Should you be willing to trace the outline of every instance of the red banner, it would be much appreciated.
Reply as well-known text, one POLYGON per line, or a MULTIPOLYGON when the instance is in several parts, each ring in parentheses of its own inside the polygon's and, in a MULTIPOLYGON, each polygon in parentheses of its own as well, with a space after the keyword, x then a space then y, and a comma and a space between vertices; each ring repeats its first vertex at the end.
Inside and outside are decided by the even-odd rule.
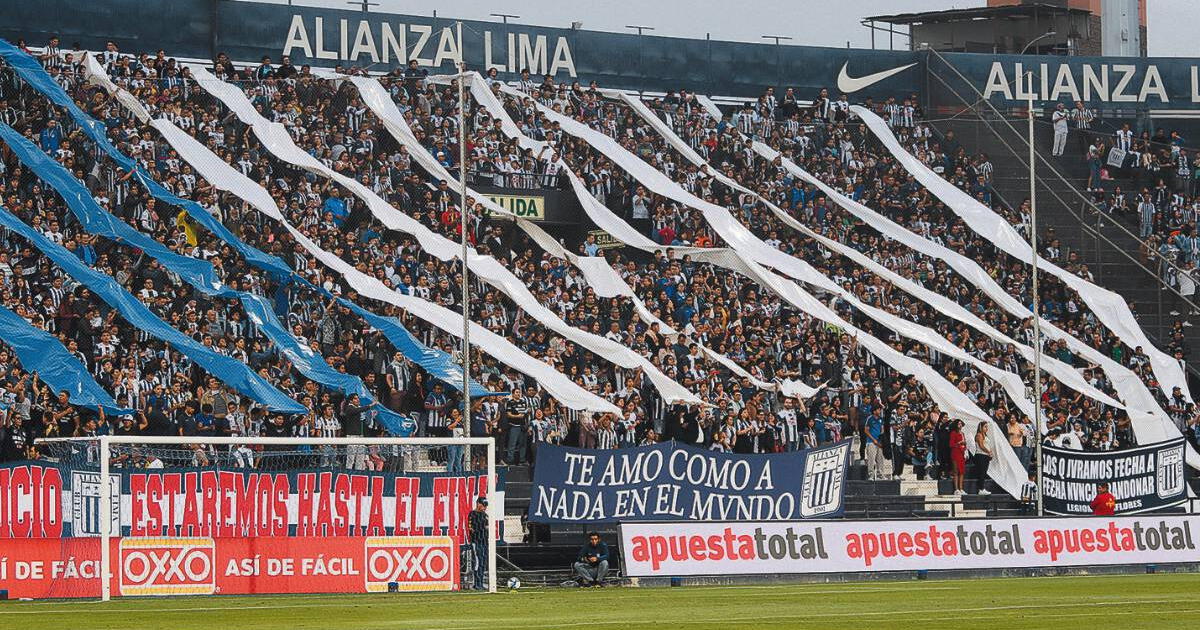
MULTIPOLYGON (((188 469, 152 471, 136 468, 117 468, 104 483, 97 471, 48 462, 0 463, 0 539, 98 536, 103 521, 108 519, 113 536, 156 537, 308 537, 449 536, 459 543, 466 542, 468 518, 477 498, 487 494, 487 475, 468 473, 379 472, 331 470, 260 471, 251 469, 215 470, 188 469), (103 514, 105 494, 110 497, 108 514, 103 514)), ((497 473, 495 505, 503 505, 503 474, 497 473)))
MULTIPOLYGON (((340 593, 387 592, 391 583, 400 591, 457 590, 459 586, 459 547, 450 536, 353 536, 316 538, 279 536, 275 537, 129 537, 111 540, 111 594, 115 596, 305 593, 340 593)), ((99 538, 34 538, 6 540, 0 560, 0 582, 12 598, 100 597, 101 593, 99 538)))

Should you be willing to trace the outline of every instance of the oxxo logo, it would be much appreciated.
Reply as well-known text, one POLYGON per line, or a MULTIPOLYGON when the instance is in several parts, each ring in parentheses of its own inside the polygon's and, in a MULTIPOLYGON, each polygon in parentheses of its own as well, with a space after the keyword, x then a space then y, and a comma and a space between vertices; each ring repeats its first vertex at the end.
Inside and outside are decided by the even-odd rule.
POLYGON ((118 558, 119 591, 121 595, 141 596, 146 595, 207 595, 216 593, 215 572, 216 560, 215 545, 212 538, 122 538, 120 544, 118 558))
POLYGON ((383 592, 388 590, 391 583, 395 583, 397 590, 452 590, 456 587, 458 575, 456 547, 450 537, 428 536, 406 537, 368 537, 365 541, 365 587, 368 592, 383 592))

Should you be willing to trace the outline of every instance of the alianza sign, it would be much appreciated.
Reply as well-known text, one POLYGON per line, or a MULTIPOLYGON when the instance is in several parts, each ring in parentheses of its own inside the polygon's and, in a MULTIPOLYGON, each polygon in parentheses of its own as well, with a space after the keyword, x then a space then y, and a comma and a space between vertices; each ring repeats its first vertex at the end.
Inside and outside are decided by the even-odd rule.
POLYGON ((1040 63, 1020 62, 991 62, 982 91, 985 97, 1002 97, 1006 100, 1024 101, 1031 97, 1037 101, 1083 101, 1091 103, 1154 103, 1167 104, 1181 102, 1200 103, 1200 71, 1196 65, 1184 65, 1173 60, 1165 64, 1147 62, 1139 63, 1079 62, 1040 63), (1027 77, 1033 72, 1032 86, 1027 77), (1164 71, 1171 80, 1164 79, 1164 71))
MULTIPOLYGON (((509 80, 526 67, 535 75, 549 74, 559 81, 596 81, 604 87, 652 91, 689 90, 715 96, 758 97, 766 86, 793 87, 799 100, 812 100, 823 87, 835 96, 840 89, 851 93, 852 101, 916 95, 925 106, 962 105, 958 97, 974 100, 976 90, 1002 105, 1021 106, 1031 92, 1038 102, 1082 100, 1097 108, 1200 109, 1200 59, 1179 58, 1060 57, 849 49, 679 38, 464 20, 462 51, 469 68, 484 72, 493 68, 509 80), (1033 86, 1021 76, 1034 72, 1033 86)), ((147 3, 141 0, 107 0, 101 3, 78 0, 42 0, 36 3, 0 2, 0 37, 40 47, 52 34, 60 36, 64 50, 78 45, 100 51, 110 39, 126 53, 165 51, 170 56, 207 60, 222 51, 238 62, 254 64, 267 55, 276 63, 286 54, 297 64, 359 66, 382 72, 414 61, 433 72, 452 72, 459 52, 454 17, 410 15, 236 1, 174 0, 169 3, 147 3)))
MULTIPOLYGON (((305 58, 355 63, 390 64, 404 64, 414 59, 422 66, 440 67, 457 59, 458 47, 456 30, 452 23, 436 28, 429 24, 342 18, 328 19, 318 15, 308 19, 299 13, 293 13, 280 55, 301 55, 305 58)), ((578 76, 567 37, 525 32, 495 33, 489 29, 482 32, 482 66, 485 71, 493 68, 501 72, 517 72, 526 68, 533 74, 578 76)))

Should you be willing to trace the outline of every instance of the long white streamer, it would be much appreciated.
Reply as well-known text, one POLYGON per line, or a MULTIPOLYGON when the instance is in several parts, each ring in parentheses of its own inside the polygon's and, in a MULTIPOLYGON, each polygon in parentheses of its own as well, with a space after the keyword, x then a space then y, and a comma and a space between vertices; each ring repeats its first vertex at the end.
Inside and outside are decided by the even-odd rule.
MULTIPOLYGON (((266 189, 220 159, 201 143, 166 119, 155 119, 150 122, 187 163, 216 188, 233 194, 246 201, 248 205, 279 223, 310 253, 328 267, 343 276, 349 285, 363 296, 399 307, 443 331, 460 338, 462 334, 462 315, 414 296, 398 293, 379 280, 322 248, 288 222, 266 189)), ((571 409, 608 413, 621 413, 616 406, 584 389, 547 364, 528 355, 501 336, 476 323, 470 322, 472 343, 502 363, 534 378, 551 395, 571 409)))
MULTIPOLYGON (((1028 264, 1034 253, 1028 242, 1010 223, 970 195, 943 179, 903 147, 882 119, 869 110, 860 106, 852 106, 851 110, 862 119, 868 128, 915 178, 962 219, 973 230, 1003 251, 1024 264, 1028 264)), ((1038 268, 1055 276, 1077 293, 1096 317, 1123 342, 1132 347, 1141 347, 1150 358, 1151 364, 1164 393, 1170 397, 1173 387, 1178 387, 1191 400, 1183 369, 1176 360, 1160 350, 1148 339, 1121 296, 1109 290, 1098 286, 1038 256, 1037 261, 1038 268)))
MULTIPOLYGON (((664 333, 673 338, 680 333, 652 313, 628 285, 602 257, 581 257, 563 247, 539 226, 504 209, 486 196, 469 187, 466 194, 475 202, 483 206, 495 216, 512 220, 547 252, 558 258, 566 260, 580 270, 585 279, 601 298, 624 297, 630 300, 641 319, 649 324, 657 324, 664 333)), ((452 176, 425 148, 415 136, 404 117, 381 84, 375 79, 359 76, 349 76, 349 80, 355 85, 366 104, 394 138, 409 150, 409 154, 433 177, 447 181, 454 180, 452 176)), ((810 398, 820 391, 799 381, 784 380, 779 383, 770 383, 757 378, 727 357, 697 342, 698 347, 711 359, 719 363, 741 378, 745 378, 758 388, 782 393, 787 396, 810 398)))
MULTIPOLYGON (((244 123, 250 126, 265 148, 279 159, 341 184, 366 204, 372 215, 389 228, 414 236, 425 251, 443 260, 461 259, 460 245, 430 230, 418 221, 393 207, 361 183, 330 168, 297 146, 283 125, 269 121, 261 115, 239 87, 219 80, 206 69, 198 68, 193 73, 200 87, 226 105, 244 123)), ((643 356, 629 348, 604 337, 572 327, 539 302, 519 279, 492 257, 480 255, 472 249, 464 262, 473 274, 505 294, 533 318, 555 332, 621 367, 628 369, 641 369, 668 403, 703 404, 697 396, 667 376, 643 356)))
MULTIPOLYGON (((963 419, 972 429, 980 422, 989 422, 997 430, 996 424, 972 401, 928 365, 899 353, 883 342, 847 322, 795 283, 766 270, 760 263, 813 278, 815 284, 836 293, 842 289, 818 273, 810 274, 804 263, 768 246, 735 221, 722 221, 721 214, 729 215, 724 209, 705 202, 679 187, 671 180, 640 160, 610 138, 576 121, 535 103, 541 113, 560 125, 567 133, 584 140, 628 171, 640 182, 657 193, 699 209, 732 247, 719 252, 708 252, 705 260, 743 274, 780 295, 788 303, 816 318, 847 330, 869 351, 899 372, 917 377, 940 408, 954 417, 963 419)), ((580 199, 589 215, 607 215, 596 223, 621 241, 626 234, 630 239, 626 244, 654 251, 667 249, 651 242, 593 198, 591 205, 586 199, 591 196, 580 194, 580 199)), ((1007 492, 1017 493, 1026 479, 1022 467, 1006 441, 996 439, 999 431, 994 429, 992 444, 997 460, 991 474, 1007 492)), ((537 141, 525 138, 490 91, 479 88, 481 82, 477 75, 472 82, 472 95, 486 92, 490 97, 476 98, 494 117, 501 120, 502 129, 527 147, 538 147, 537 141)), ((886 320, 889 314, 865 307, 863 312, 886 320)), ((567 171, 578 194, 583 185, 574 174, 567 171)), ((514 96, 525 99, 525 94, 500 86, 514 96)))

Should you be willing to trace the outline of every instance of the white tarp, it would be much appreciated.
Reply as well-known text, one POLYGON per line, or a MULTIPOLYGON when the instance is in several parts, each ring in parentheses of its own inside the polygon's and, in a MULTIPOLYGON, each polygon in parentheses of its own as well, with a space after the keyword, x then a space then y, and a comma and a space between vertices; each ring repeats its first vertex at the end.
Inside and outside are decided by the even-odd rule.
MULTIPOLYGON (((320 247, 287 221, 266 189, 223 161, 198 141, 166 119, 156 119, 151 123, 188 164, 216 188, 236 195, 257 210, 278 222, 310 253, 327 266, 344 277, 349 285, 363 296, 396 306, 456 337, 462 337, 462 315, 419 298, 398 293, 374 277, 358 270, 354 266, 320 247)), ((602 412, 621 413, 616 406, 584 389, 547 364, 528 355, 504 338, 471 321, 470 330, 472 344, 494 357, 500 362, 534 378, 552 396, 571 409, 602 412)))
POLYGON ((111 80, 103 67, 91 54, 81 51, 74 53, 73 58, 83 60, 83 71, 89 83, 97 85, 115 98, 123 106, 127 109, 141 122, 148 122, 151 117, 148 111, 139 100, 127 91, 119 89, 111 80))
MULTIPOLYGON (((639 99, 624 93, 605 91, 606 96, 620 100, 630 107, 684 157, 724 184, 740 192, 751 195, 770 209, 777 218, 794 229, 819 242, 827 248, 846 257, 912 295, 937 308, 940 312, 969 325, 996 341, 1014 346, 1026 360, 1033 361, 1033 348, 1016 342, 955 302, 899 275, 856 250, 822 235, 803 224, 774 204, 711 166, 685 142, 681 139, 639 99)), ((1100 402, 1118 408, 1125 408, 1122 404, 1090 385, 1076 370, 1062 362, 1042 354, 1043 367, 1063 384, 1100 402)), ((801 178, 818 187, 841 206, 852 201, 805 173, 801 178)), ((753 149, 761 155, 774 159, 768 146, 756 142, 753 149)), ((1022 391, 1020 399, 1026 399, 1022 391)))
MULTIPOLYGON (((1028 242, 1010 223, 974 198, 942 178, 902 147, 885 122, 872 112, 859 106, 852 106, 851 110, 859 117, 909 173, 961 218, 974 231, 1011 256, 1025 264, 1032 260, 1034 253, 1028 242)), ((1039 256, 1037 260, 1038 268, 1059 278, 1063 283, 1076 292, 1096 317, 1129 347, 1141 347, 1150 358, 1151 364, 1164 393, 1169 396, 1176 386, 1191 400, 1183 369, 1175 359, 1158 349, 1146 336, 1121 296, 1081 278, 1039 256)))
MULTIPOLYGON (((602 257, 581 257, 569 251, 533 222, 515 215, 500 206, 487 197, 468 187, 467 196, 496 216, 512 220, 547 252, 558 258, 566 260, 579 269, 587 282, 601 298, 624 297, 631 301, 642 320, 650 324, 657 323, 665 334, 673 337, 679 333, 651 313, 644 303, 602 257)), ((425 170, 438 179, 449 181, 455 179, 420 143, 388 93, 376 79, 350 75, 349 80, 355 85, 367 106, 384 125, 395 139, 408 149, 410 154, 425 170)), ((737 376, 747 378, 756 387, 771 391, 778 391, 788 396, 810 398, 819 391, 799 381, 786 380, 777 384, 760 380, 728 358, 695 341, 707 356, 728 368, 737 376)))
MULTIPOLYGON (((414 236, 425 251, 443 260, 461 259, 460 245, 430 230, 418 221, 393 207, 361 183, 330 168, 296 145, 283 125, 269 121, 261 115, 239 87, 219 80, 203 67, 193 72, 200 87, 225 104, 244 123, 249 125, 267 150, 281 160, 337 182, 346 188, 365 203, 373 215, 387 227, 414 236)), ((555 332, 623 368, 642 370, 668 403, 701 404, 701 399, 664 374, 646 358, 629 348, 606 338, 572 327, 539 302, 519 279, 492 257, 480 255, 472 249, 465 264, 471 272, 502 292, 533 318, 555 332)))
MULTIPOLYGON (((727 211, 692 195, 629 152, 609 137, 538 104, 539 111, 558 124, 569 134, 583 139, 625 169, 640 182, 657 193, 698 209, 732 247, 708 257, 706 261, 741 273, 765 287, 774 291, 790 304, 813 317, 844 329, 869 351, 899 372, 915 376, 942 410, 954 417, 962 419, 973 429, 982 421, 992 424, 992 445, 997 458, 991 474, 1008 493, 1017 494, 1026 480, 1022 467, 1006 441, 997 437, 1000 433, 996 424, 972 401, 927 364, 899 353, 885 343, 850 324, 795 283, 763 268, 763 264, 814 279, 814 284, 835 292, 842 291, 839 287, 804 263, 768 246, 729 216, 727 211)), ((520 137, 519 130, 494 97, 479 101, 493 116, 501 119, 503 129, 520 137)), ((624 222, 598 203, 590 208, 585 195, 580 196, 588 215, 607 213, 606 223, 624 222)), ((596 222, 620 240, 617 232, 639 234, 627 224, 617 231, 596 222)), ((639 235, 626 244, 637 247, 649 240, 639 235)), ((863 312, 886 320, 888 315, 868 308, 863 312)), ((521 92, 500 86, 515 97, 526 98, 521 92)), ((651 252, 668 249, 654 243, 651 252)), ((536 146, 532 140, 524 139, 522 145, 536 146)), ((572 178, 579 193, 579 183, 572 178)))
MULTIPOLYGON (((1001 385, 1009 397, 1023 414, 1032 419, 1035 414, 1034 406, 1019 375, 997 368, 969 354, 933 330, 898 317, 886 311, 861 302, 853 293, 846 291, 813 269, 807 276, 817 275, 834 287, 833 291, 867 315, 898 333, 922 343, 952 358, 969 364, 1001 385)), ((660 120, 638 98, 617 92, 614 96, 627 104, 646 121, 672 146, 680 151, 686 159, 703 168, 724 183, 741 192, 750 194, 762 201, 785 223, 820 242, 832 250, 847 256, 876 273, 908 289, 915 288, 903 285, 907 281, 853 249, 819 235, 794 219, 777 207, 730 178, 707 167, 707 163, 660 120)), ((1106 402, 1120 407, 1119 403, 1087 384, 1078 373, 1063 364, 1062 375, 1080 388, 1106 402)), ((940 307, 957 306, 947 299, 916 286, 940 307)), ((1039 426, 1045 428, 1045 418, 1039 418, 1039 426)), ((799 278, 808 282, 809 277, 799 278)))
MULTIPOLYGON (((779 157, 787 170, 798 177, 817 186, 842 207, 888 237, 932 258, 944 261, 962 277, 991 298, 1004 310, 1014 316, 1025 319, 1033 314, 1008 293, 976 262, 944 246, 913 233, 860 203, 832 189, 771 148, 756 142, 754 150, 769 158, 779 157)), ((1139 442, 1144 443, 1158 442, 1178 435, 1178 428, 1158 404, 1153 395, 1138 376, 1122 365, 1046 320, 1040 322, 1044 336, 1066 343, 1069 349, 1105 371, 1124 404, 1139 442)), ((1188 461, 1194 466, 1200 466, 1200 458, 1194 450, 1189 448, 1188 461)), ((1032 359, 1031 349, 1019 345, 1030 352, 1021 351, 1028 361, 1032 359)), ((1046 361, 1057 361, 1043 355, 1043 366, 1052 365, 1046 361)), ((1055 371, 1048 369, 1053 374, 1058 375, 1055 371)))

